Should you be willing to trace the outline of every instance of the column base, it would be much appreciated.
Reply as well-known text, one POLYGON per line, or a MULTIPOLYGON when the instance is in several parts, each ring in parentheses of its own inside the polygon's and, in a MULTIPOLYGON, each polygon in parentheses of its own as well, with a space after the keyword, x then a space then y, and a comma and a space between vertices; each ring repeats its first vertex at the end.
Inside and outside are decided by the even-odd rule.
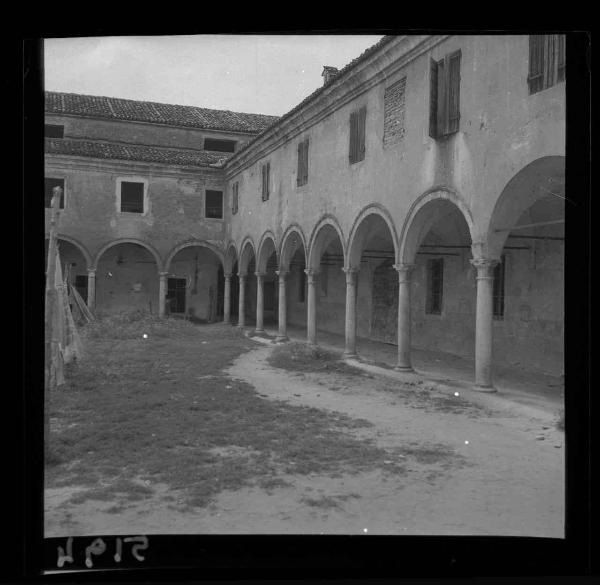
POLYGON ((245 328, 245 324, 239 324, 239 323, 235 326, 238 328, 245 328))
POLYGON ((264 334, 265 332, 266 331, 262 328, 258 329, 259 328, 255 328, 254 331, 254 333, 264 334))
POLYGON ((476 384, 473 386, 473 390, 478 392, 487 393, 494 393, 498 390, 491 385, 487 386, 488 385, 482 385, 476 384))
POLYGON ((396 371, 408 373, 414 373, 415 371, 412 366, 401 366, 397 365, 392 368, 396 371))
POLYGON ((282 336, 278 335, 275 338, 275 342, 280 343, 286 342, 289 341, 289 337, 285 336, 286 335, 282 336))
POLYGON ((341 356, 345 359, 358 359, 359 355, 355 352, 349 351, 344 351, 343 355, 341 356))

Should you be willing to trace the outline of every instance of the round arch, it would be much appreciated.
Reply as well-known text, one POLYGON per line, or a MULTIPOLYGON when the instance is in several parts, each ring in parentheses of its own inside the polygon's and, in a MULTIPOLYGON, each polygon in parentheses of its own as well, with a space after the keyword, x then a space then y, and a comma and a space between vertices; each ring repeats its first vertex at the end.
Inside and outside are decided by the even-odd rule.
POLYGON ((238 259, 238 254, 237 249, 234 242, 232 240, 227 244, 224 259, 224 268, 225 272, 231 273, 232 272, 236 262, 238 259))
POLYGON ((173 259, 178 252, 189 247, 200 247, 207 248, 217 256, 222 266, 224 266, 224 257, 222 251, 213 245, 203 240, 197 240, 193 239, 191 240, 187 240, 174 246, 167 256, 164 265, 164 271, 167 272, 170 270, 170 266, 173 259))
POLYGON ((394 257, 398 258, 398 240, 396 228, 391 215, 384 206, 376 203, 372 203, 361 210, 355 220, 350 232, 348 247, 348 267, 358 268, 360 265, 361 255, 369 235, 373 232, 372 228, 382 221, 387 225, 392 241, 394 249, 394 257))
MULTIPOLYGON (((83 256, 85 260, 87 269, 92 268, 92 256, 84 245, 76 239, 70 236, 63 234, 57 234, 57 240, 62 240, 71 244, 79 250, 83 256)), ((47 233, 45 239, 48 240, 50 235, 47 233)))
POLYGON ((473 240, 474 223, 469 207, 462 197, 454 191, 445 187, 438 187, 422 194, 414 201, 410 208, 404 223, 400 237, 397 260, 398 264, 413 264, 420 244, 433 225, 442 218, 456 210, 458 210, 466 222, 471 240, 473 240))
POLYGON ((564 200, 565 156, 546 156, 537 159, 526 165, 509 180, 497 200, 485 231, 488 250, 492 257, 499 257, 506 240, 511 230, 517 223, 521 215, 539 199, 553 195, 564 200))
POLYGON ((97 269, 98 264, 102 256, 108 249, 121 244, 127 244, 127 243, 139 245, 149 251, 155 259, 158 271, 162 271, 163 265, 161 257, 157 250, 152 246, 144 241, 132 238, 124 238, 116 240, 107 243, 99 249, 95 256, 93 264, 93 269, 97 269))
POLYGON ((285 231, 283 236, 279 253, 279 265, 282 270, 288 270, 293 256, 300 246, 303 248, 305 264, 307 260, 307 252, 306 239, 302 230, 298 224, 291 224, 285 231))
POLYGON ((274 235, 271 231, 266 231, 263 235, 259 244, 258 249, 256 262, 257 272, 266 272, 267 264, 269 258, 273 252, 276 254, 277 261, 279 264, 279 257, 274 235))
POLYGON ((240 252, 239 256, 238 269, 240 274, 246 274, 248 269, 249 264, 252 257, 256 258, 255 246, 254 245, 251 238, 247 236, 242 243, 240 247, 240 252))
POLYGON ((336 237, 339 238, 342 247, 344 262, 346 266, 347 249, 346 242, 341 228, 336 218, 328 213, 320 218, 312 232, 309 245, 307 267, 318 270, 322 254, 329 245, 334 241, 336 237))

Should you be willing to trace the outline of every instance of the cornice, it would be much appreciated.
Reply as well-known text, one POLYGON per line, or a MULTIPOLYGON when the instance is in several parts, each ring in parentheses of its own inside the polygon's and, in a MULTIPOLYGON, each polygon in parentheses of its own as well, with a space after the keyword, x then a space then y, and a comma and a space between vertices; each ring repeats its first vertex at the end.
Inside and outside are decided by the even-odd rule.
POLYGON ((399 37, 397 41, 385 45, 378 54, 372 56, 352 70, 352 77, 340 79, 337 83, 335 82, 325 91, 288 119, 276 124, 259 136, 253 144, 232 156, 225 164, 225 176, 227 180, 255 163, 350 102, 393 75, 421 55, 447 39, 452 35, 436 36, 422 35, 418 37, 410 36, 399 37), (411 44, 399 58, 392 55, 402 43, 411 43, 411 44), (364 73, 376 69, 376 70, 364 79, 364 73), (345 85, 346 91, 340 91, 345 85), (331 97, 340 94, 335 98, 331 97))

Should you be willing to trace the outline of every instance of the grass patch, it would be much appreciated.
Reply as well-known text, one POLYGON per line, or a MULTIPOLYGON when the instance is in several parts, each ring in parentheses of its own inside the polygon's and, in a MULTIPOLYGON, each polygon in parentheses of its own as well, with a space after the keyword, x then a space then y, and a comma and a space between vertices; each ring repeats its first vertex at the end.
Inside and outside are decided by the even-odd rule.
MULTIPOLYGON (((150 499, 153 489, 137 483, 139 479, 166 484, 179 493, 188 506, 205 506, 222 490, 236 490, 249 485, 262 485, 266 488, 285 487, 278 475, 315 473, 333 475, 384 468, 391 473, 399 470, 383 464, 390 454, 377 447, 373 441, 353 436, 354 429, 370 426, 370 422, 314 408, 261 399, 252 385, 227 377, 222 370, 238 356, 255 347, 238 329, 220 324, 196 326, 182 320, 166 319, 163 323, 138 314, 138 318, 110 318, 85 327, 86 358, 67 367, 66 382, 50 399, 51 455, 46 471, 48 487, 88 485, 86 489, 73 496, 71 503, 81 503, 89 499, 138 501, 150 499), (148 332, 149 338, 142 339, 141 332, 148 332)), ((329 367, 336 360, 319 357, 329 367)))
POLYGON ((284 369, 289 371, 302 372, 338 373, 363 376, 363 371, 347 364, 341 360, 341 354, 324 349, 318 346, 311 346, 305 343, 299 342, 290 342, 275 348, 270 355, 267 362, 273 367, 284 369))

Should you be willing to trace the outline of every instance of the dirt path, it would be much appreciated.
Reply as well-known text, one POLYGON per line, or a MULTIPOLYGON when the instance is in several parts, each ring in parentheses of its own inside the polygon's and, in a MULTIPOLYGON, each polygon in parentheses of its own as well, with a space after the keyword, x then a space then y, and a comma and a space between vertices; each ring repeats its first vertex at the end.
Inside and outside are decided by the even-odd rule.
POLYGON ((335 477, 294 475, 282 477, 291 485, 268 490, 252 488, 220 493, 214 504, 202 510, 179 512, 167 506, 164 496, 178 497, 165 486, 158 486, 152 503, 130 507, 118 515, 106 513, 109 503, 87 502, 70 510, 71 523, 64 524, 64 514, 54 512, 69 495, 63 490, 48 490, 47 534, 132 533, 177 533, 300 533, 459 534, 562 537, 564 512, 564 435, 553 427, 551 412, 525 408, 493 396, 460 391, 457 398, 453 392, 406 386, 379 376, 351 376, 344 374, 296 374, 269 367, 265 361, 272 348, 260 347, 239 357, 227 371, 230 376, 251 383, 265 400, 283 400, 368 420, 373 426, 352 431, 359 436, 375 439, 380 447, 402 449, 399 462, 404 466, 404 473, 390 474, 383 469, 368 473, 335 477))

